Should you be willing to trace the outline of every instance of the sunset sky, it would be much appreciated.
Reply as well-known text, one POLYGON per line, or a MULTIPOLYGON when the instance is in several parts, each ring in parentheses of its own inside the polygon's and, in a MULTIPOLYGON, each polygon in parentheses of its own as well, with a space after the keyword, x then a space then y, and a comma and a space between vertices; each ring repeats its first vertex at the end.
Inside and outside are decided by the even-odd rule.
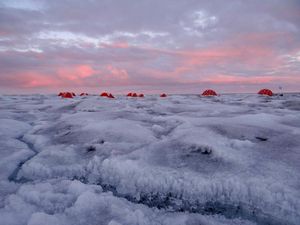
POLYGON ((200 93, 205 88, 215 88, 219 93, 236 92, 255 92, 261 88, 270 88, 276 92, 281 85, 284 91, 300 91, 300 0, 294 0, 184 0, 36 0, 0 0, 0 93, 55 93, 62 90, 83 91, 98 93, 105 90, 117 93, 125 93, 132 90, 147 93, 158 93, 162 91, 170 93, 200 93))

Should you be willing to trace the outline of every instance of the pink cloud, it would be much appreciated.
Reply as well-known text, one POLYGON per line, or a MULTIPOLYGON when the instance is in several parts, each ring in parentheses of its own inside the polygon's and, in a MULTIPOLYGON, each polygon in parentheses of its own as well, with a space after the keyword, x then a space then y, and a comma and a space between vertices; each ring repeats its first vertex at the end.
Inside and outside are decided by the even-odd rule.
MULTIPOLYGON (((59 87, 87 87, 144 85, 195 84, 207 83, 219 85, 250 84, 264 84, 277 82, 282 83, 299 82, 299 74, 289 73, 285 60, 273 48, 266 44, 276 39, 279 34, 273 33, 253 34, 238 36, 233 40, 225 41, 221 44, 200 49, 160 49, 147 46, 129 46, 127 42, 117 42, 110 45, 103 45, 106 47, 98 52, 92 52, 75 49, 67 49, 61 52, 40 53, 32 52, 4 52, 0 53, 8 58, 18 56, 20 61, 28 58, 37 63, 28 68, 15 72, 10 72, 2 79, 7 79, 10 85, 29 88, 42 87, 54 88, 59 87), (50 57, 56 59, 47 64, 50 57), (278 77, 278 71, 282 73, 282 77, 278 77), (85 63, 75 63, 81 61, 85 63)), ((290 51, 290 54, 297 55, 300 49, 290 51)))
MULTIPOLYGON (((254 46, 249 46, 241 48, 236 48, 228 46, 218 47, 193 50, 165 50, 145 48, 149 53, 154 52, 158 54, 158 55, 163 54, 171 56, 174 59, 173 68, 167 71, 151 68, 141 68, 142 72, 156 79, 171 79, 176 82, 185 82, 185 75, 189 74, 193 74, 191 80, 197 81, 201 72, 207 68, 213 68, 217 66, 221 66, 224 68, 232 68, 233 64, 237 63, 241 64, 242 62, 244 68, 257 69, 261 69, 261 67, 265 67, 272 68, 277 66, 282 63, 276 56, 273 51, 273 50, 266 47, 254 46)), ((207 77, 214 76, 214 72, 203 75, 207 77)))
POLYGON ((68 86, 73 86, 71 85, 80 86, 92 86, 99 85, 97 86, 118 85, 123 85, 128 83, 129 76, 126 70, 114 66, 110 64, 101 66, 98 66, 98 68, 94 68, 89 65, 83 65, 74 65, 66 67, 65 66, 57 69, 57 76, 63 85, 68 86))
POLYGON ((107 64, 106 69, 108 72, 108 76, 110 76, 114 78, 115 79, 123 80, 127 80, 129 77, 127 71, 125 69, 121 69, 117 68, 112 65, 108 65, 107 64))
POLYGON ((271 76, 258 76, 244 77, 229 75, 215 75, 209 78, 205 78, 200 81, 205 82, 216 84, 238 84, 236 83, 243 84, 257 84, 268 83, 275 80, 275 78, 271 76))
POLYGON ((58 85, 60 85, 60 82, 56 79, 46 74, 42 74, 38 72, 34 71, 26 71, 24 72, 18 72, 11 75, 9 79, 7 79, 7 85, 13 84, 17 84, 16 86, 24 88, 28 88, 45 87, 52 87, 58 85))
POLYGON ((63 80, 67 80, 75 82, 80 82, 81 79, 86 78, 92 76, 96 73, 97 73, 91 66, 87 65, 77 65, 75 66, 70 66, 66 67, 58 68, 57 73, 59 77, 63 80))
POLYGON ((115 42, 110 44, 106 44, 106 43, 101 44, 102 47, 107 48, 115 48, 124 49, 129 48, 129 46, 128 42, 124 41, 119 41, 121 42, 115 42))

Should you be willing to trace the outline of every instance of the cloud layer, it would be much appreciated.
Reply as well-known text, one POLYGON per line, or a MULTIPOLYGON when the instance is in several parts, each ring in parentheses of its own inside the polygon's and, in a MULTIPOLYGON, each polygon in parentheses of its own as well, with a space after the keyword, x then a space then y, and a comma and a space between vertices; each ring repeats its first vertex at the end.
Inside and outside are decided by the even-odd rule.
POLYGON ((98 91, 105 89, 120 92, 131 90, 154 92, 162 90, 177 93, 198 92, 207 87, 215 88, 222 92, 251 92, 263 87, 276 88, 283 85, 285 91, 300 91, 300 4, 298 0, 234 1, 168 0, 130 0, 118 1, 105 0, 99 1, 63 0, 42 1, 32 0, 1 0, 0 5, 0 88, 2 92, 32 92, 39 91, 50 92, 64 89, 98 91))

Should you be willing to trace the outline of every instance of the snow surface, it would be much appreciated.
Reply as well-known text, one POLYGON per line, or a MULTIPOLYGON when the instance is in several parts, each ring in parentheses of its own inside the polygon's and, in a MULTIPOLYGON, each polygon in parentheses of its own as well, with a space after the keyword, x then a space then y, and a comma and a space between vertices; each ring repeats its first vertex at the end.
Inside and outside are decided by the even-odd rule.
POLYGON ((157 96, 147 96, 143 98, 130 98, 119 96, 115 99, 109 99, 96 96, 77 97, 73 99, 64 99, 51 95, 0 96, 0 224, 7 225, 14 224, 18 225, 25 224, 35 225, 46 224, 104 224, 112 225, 127 224, 188 224, 300 224, 300 94, 286 94, 282 96, 267 97, 245 94, 232 94, 215 97, 202 97, 195 95, 172 95, 162 99, 157 96))

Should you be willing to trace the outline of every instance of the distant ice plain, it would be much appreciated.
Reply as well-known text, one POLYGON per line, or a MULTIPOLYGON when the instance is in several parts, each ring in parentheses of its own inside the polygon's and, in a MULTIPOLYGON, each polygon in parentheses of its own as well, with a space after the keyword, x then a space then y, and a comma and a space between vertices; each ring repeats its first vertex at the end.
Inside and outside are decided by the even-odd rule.
POLYGON ((51 95, 0 96, 0 225, 21 224, 39 225, 44 224, 106 224, 110 225, 129 224, 179 224, 300 224, 300 94, 287 94, 280 96, 267 97, 249 94, 229 94, 216 97, 202 97, 195 95, 171 95, 164 99, 154 95, 149 95, 144 98, 131 98, 116 95, 116 99, 109 99, 96 96, 88 96, 65 99, 51 95))

